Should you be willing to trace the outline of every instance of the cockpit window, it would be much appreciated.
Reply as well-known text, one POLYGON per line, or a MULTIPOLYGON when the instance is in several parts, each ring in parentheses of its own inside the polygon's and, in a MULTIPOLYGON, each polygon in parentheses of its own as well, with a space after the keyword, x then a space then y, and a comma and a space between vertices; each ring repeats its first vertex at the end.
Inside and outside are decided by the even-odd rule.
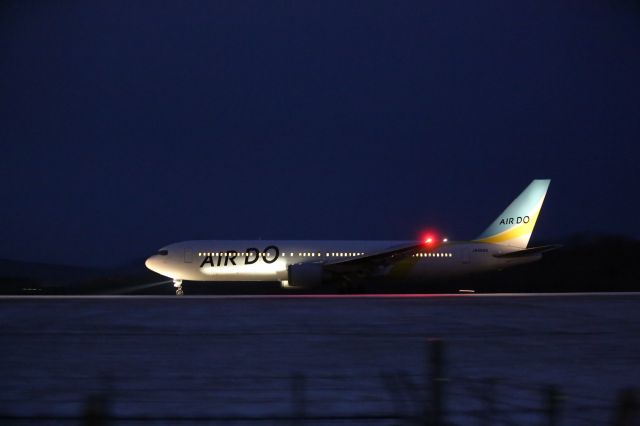
POLYGON ((164 256, 168 255, 168 250, 164 249, 165 250, 160 250, 159 249, 158 254, 164 256))

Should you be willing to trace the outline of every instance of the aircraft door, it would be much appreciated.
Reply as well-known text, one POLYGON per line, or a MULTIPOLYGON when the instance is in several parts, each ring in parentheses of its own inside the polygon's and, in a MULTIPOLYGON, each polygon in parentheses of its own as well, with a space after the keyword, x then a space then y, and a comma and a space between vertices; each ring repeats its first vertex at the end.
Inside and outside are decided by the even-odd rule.
POLYGON ((184 262, 187 263, 192 263, 193 261, 193 250, 190 248, 185 248, 184 253, 184 262))

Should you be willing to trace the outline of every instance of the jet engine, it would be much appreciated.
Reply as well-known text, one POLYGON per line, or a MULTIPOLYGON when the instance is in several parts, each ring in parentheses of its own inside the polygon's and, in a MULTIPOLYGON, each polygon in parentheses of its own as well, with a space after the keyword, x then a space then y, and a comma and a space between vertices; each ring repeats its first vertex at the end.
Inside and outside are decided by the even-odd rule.
POLYGON ((319 286, 322 282, 324 273, 322 264, 316 263, 301 263, 299 264, 289 265, 287 269, 288 275, 288 287, 299 288, 309 288, 319 286))

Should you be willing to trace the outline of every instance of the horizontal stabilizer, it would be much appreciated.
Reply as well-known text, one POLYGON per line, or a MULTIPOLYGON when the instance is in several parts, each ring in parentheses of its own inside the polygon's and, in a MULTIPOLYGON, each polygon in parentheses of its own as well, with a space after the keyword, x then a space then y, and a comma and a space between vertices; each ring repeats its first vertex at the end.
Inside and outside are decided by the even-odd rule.
POLYGON ((555 250, 562 247, 561 245, 545 245, 547 246, 542 246, 525 249, 503 254, 495 254, 494 257, 499 258, 517 258, 530 256, 532 255, 544 253, 550 251, 555 250))

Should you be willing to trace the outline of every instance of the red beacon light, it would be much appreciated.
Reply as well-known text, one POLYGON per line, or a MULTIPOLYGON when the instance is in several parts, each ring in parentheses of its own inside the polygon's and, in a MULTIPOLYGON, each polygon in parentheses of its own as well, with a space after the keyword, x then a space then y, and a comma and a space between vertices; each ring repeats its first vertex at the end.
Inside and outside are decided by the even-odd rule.
POLYGON ((428 231, 422 234, 421 241, 423 245, 432 247, 440 244, 448 242, 448 238, 441 237, 437 231, 428 231))
POLYGON ((435 233, 431 232, 423 234, 422 239, 423 244, 429 246, 433 245, 438 242, 438 238, 437 238, 435 233))

